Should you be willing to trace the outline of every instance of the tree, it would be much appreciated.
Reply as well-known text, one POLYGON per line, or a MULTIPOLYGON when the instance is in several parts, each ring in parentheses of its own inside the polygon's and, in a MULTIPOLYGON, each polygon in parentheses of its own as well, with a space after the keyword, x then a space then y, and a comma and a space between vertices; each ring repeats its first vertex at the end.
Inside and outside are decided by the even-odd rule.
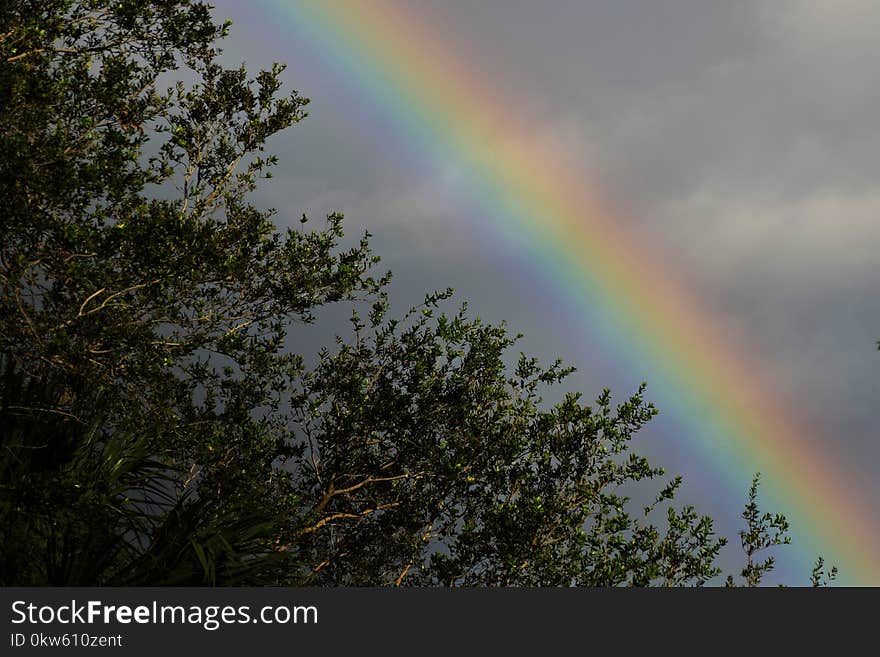
MULTIPOLYGON (((280 95, 280 65, 249 79, 245 70, 220 67, 217 44, 229 25, 213 23, 208 7, 196 1, 18 0, 0 9, 0 229, 0 446, 0 584, 276 583, 338 585, 700 585, 721 574, 714 563, 725 541, 695 508, 670 506, 681 479, 666 481, 649 507, 635 510, 627 494, 638 483, 664 474, 629 449, 633 436, 656 412, 640 391, 616 406, 607 390, 589 407, 574 393, 549 408, 540 395, 572 372, 559 361, 546 369, 524 355, 509 362, 517 339, 505 327, 439 311, 451 293, 433 294, 401 320, 387 318, 386 275, 373 278, 368 236, 344 250, 341 215, 330 215, 322 228, 277 231, 270 212, 248 200, 276 160, 261 154, 268 138, 305 117, 306 98, 280 95), (292 342, 291 326, 312 321, 319 306, 345 300, 370 309, 368 319, 352 314, 352 336, 321 352, 318 366, 308 370, 292 342), (160 91, 162 77, 185 66, 197 82, 160 91)), ((762 546, 781 520, 763 520, 756 507, 746 516, 748 540, 762 546)), ((757 584, 773 563, 755 564, 749 551, 745 584, 757 584)), ((821 562, 812 581, 826 581, 821 562)))
POLYGON ((278 553, 266 553, 261 547, 274 536, 277 519, 257 508, 242 509, 242 514, 218 513, 211 497, 193 499, 186 487, 179 488, 180 472, 152 456, 147 434, 131 435, 121 431, 106 432, 104 417, 95 416, 86 424, 59 410, 63 387, 48 378, 36 379, 4 367, 0 398, 0 419, 4 449, 0 454, 0 505, 2 553, 0 581, 8 583, 150 585, 163 584, 244 583, 268 577, 281 566, 278 553))
MULTIPOLYGON (((300 366, 298 357, 281 351, 287 321, 311 321, 315 306, 375 290, 380 283, 365 274, 373 262, 365 241, 346 251, 338 250, 342 217, 330 216, 323 230, 276 232, 270 214, 249 204, 248 196, 275 159, 257 156, 270 135, 302 119, 306 100, 295 94, 278 98, 280 66, 248 80, 244 69, 226 70, 217 65, 215 41, 228 27, 213 23, 207 6, 199 2, 80 1, 5 2, 0 25, 0 223, 3 239, 0 248, 0 351, 9 384, 51 388, 51 401, 39 414, 68 418, 73 436, 97 435, 90 443, 107 452, 117 436, 127 436, 161 463, 180 500, 188 497, 222 515, 258 490, 263 496, 283 434, 275 430, 284 420, 261 411, 279 403, 281 390, 300 366), (162 75, 181 66, 191 68, 199 83, 162 92, 157 85, 162 75)), ((56 508, 4 507, 3 525, 11 532, 18 521, 42 514, 55 520, 56 508)), ((11 424, 3 424, 4 446, 21 455, 11 424)), ((25 483, 19 470, 8 470, 7 494, 25 483)), ((29 411, 18 414, 16 426, 30 417, 48 433, 56 430, 29 411)), ((55 437, 46 436, 45 449, 54 449, 55 437)), ((55 581, 45 567, 37 577, 55 581)))
MULTIPOLYGON (((703 582, 718 574, 712 563, 723 542, 714 537, 710 519, 697 517, 692 508, 669 512, 667 533, 630 515, 627 498, 615 491, 619 486, 663 473, 627 450, 630 438, 656 411, 638 394, 615 409, 606 390, 594 409, 581 404, 576 394, 549 410, 541 411, 540 387, 560 382, 570 371, 558 363, 546 370, 523 355, 510 375, 503 357, 516 340, 503 329, 467 319, 465 313, 433 320, 434 309, 444 295, 434 295, 401 323, 383 320, 383 305, 373 308, 370 331, 356 315, 354 345, 341 344, 337 353, 323 352, 320 366, 309 376, 298 404, 299 450, 289 464, 296 498, 309 501, 291 528, 292 543, 307 567, 298 583, 346 584, 543 585, 598 585, 703 582)), ((655 506, 671 498, 681 480, 676 479, 659 494, 655 506)))

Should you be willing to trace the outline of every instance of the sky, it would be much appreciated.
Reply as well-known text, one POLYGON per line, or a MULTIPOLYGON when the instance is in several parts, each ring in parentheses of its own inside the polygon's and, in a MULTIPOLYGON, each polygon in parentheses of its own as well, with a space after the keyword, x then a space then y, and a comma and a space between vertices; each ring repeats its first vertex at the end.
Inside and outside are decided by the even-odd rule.
MULTIPOLYGON (((508 111, 527 126, 543 151, 566 163, 569 177, 599 190, 614 219, 725 329, 756 368, 754 379, 810 431, 802 437, 805 448, 827 457, 841 475, 835 480, 875 518, 880 516, 880 455, 874 411, 880 399, 880 293, 880 190, 875 181, 880 165, 880 40, 880 5, 872 0, 708 2, 704 0, 571 0, 387 1, 405 8, 493 95, 511 100, 508 111)), ((561 357, 579 369, 566 386, 594 397, 607 386, 621 399, 633 391, 651 373, 622 360, 567 307, 566 291, 536 272, 528 243, 505 249, 483 234, 484 209, 469 190, 468 169, 454 158, 427 157, 398 129, 399 117, 332 64, 328 51, 347 44, 308 40, 280 18, 279 4, 297 12, 297 0, 214 1, 218 15, 235 21, 224 55, 255 70, 276 61, 286 62, 285 82, 311 99, 308 118, 269 143, 281 162, 258 200, 279 210, 276 223, 293 225, 304 212, 317 219, 330 211, 344 212, 350 237, 369 229, 374 249, 394 275, 390 293, 398 312, 421 300, 426 292, 452 286, 476 315, 524 334, 520 349, 548 361, 561 357)), ((720 531, 734 539, 750 474, 732 482, 682 440, 683 420, 662 411, 639 436, 633 448, 686 479, 681 499, 718 519, 720 531)), ((803 560, 782 550, 776 580, 806 584, 803 560)), ((333 314, 304 340, 310 347, 328 339, 340 318, 333 314)), ((804 554, 832 550, 794 528, 793 541, 802 540, 804 554)), ((736 567, 742 555, 728 549, 723 564, 736 567)))

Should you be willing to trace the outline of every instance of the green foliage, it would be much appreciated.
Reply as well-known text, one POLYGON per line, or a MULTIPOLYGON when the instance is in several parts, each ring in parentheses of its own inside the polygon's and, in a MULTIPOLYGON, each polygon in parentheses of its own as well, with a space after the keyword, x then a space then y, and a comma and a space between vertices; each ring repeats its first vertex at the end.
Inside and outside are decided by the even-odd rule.
MULTIPOLYGON (((296 94, 279 98, 281 66, 248 79, 243 69, 225 70, 218 65, 215 43, 228 26, 213 24, 207 5, 187 0, 160 2, 6 2, 0 10, 0 231, 0 354, 8 371, 21 374, 27 385, 50 384, 55 392, 49 413, 71 420, 65 431, 99 435, 103 451, 119 440, 142 448, 161 464, 162 477, 193 479, 188 487, 199 504, 229 510, 234 525, 243 501, 265 499, 285 427, 284 417, 268 415, 299 370, 301 358, 282 349, 289 322, 311 320, 315 306, 376 291, 382 283, 365 274, 374 261, 365 239, 351 249, 341 251, 342 217, 331 215, 323 229, 276 231, 270 212, 253 207, 247 197, 275 160, 257 155, 270 135, 302 119, 307 101, 296 94), (183 66, 197 82, 161 91, 160 79, 183 66)), ((38 425, 45 450, 55 450, 54 427, 38 425)), ((2 426, 5 448, 18 450, 10 427, 2 426)), ((25 485, 20 475, 7 485, 25 485)))
MULTIPOLYGON (((322 228, 275 229, 271 211, 254 207, 249 198, 277 160, 262 153, 268 138, 305 117, 306 98, 280 95, 281 65, 250 78, 244 68, 221 68, 216 45, 229 26, 213 23, 208 6, 196 1, 17 0, 0 7, 0 442, 0 584, 86 584, 509 585, 532 586, 703 585, 721 574, 715 562, 726 541, 695 508, 670 506, 682 479, 666 480, 650 506, 635 509, 630 494, 664 474, 629 448, 634 435, 657 413, 641 389, 620 404, 606 390, 589 406, 573 393, 551 406, 541 396, 572 372, 559 361, 546 368, 524 355, 510 363, 517 338, 502 327, 439 311, 452 292, 431 295, 402 319, 387 319, 386 276, 375 278, 367 236, 346 250, 341 215, 330 215, 322 228), (311 370, 292 344, 292 324, 314 321, 317 308, 341 300, 369 302, 369 317, 352 316, 353 337, 324 350, 311 370), (183 68, 194 82, 160 90, 160 80, 183 68)), ((758 585, 774 564, 755 555, 787 542, 785 518, 758 512, 756 478, 744 514, 745 584, 758 585)), ((826 583, 836 576, 819 560, 812 583, 826 583)))
MULTIPOLYGON (((741 517, 746 521, 746 529, 740 531, 741 546, 746 555, 747 562, 741 573, 744 585, 751 587, 760 585, 765 575, 775 568, 775 559, 771 554, 762 561, 758 560, 758 555, 775 546, 791 544, 788 536, 789 524, 786 518, 779 514, 761 513, 757 503, 758 490, 760 482, 760 472, 754 476, 748 492, 748 500, 741 517)), ((727 586, 735 586, 733 577, 728 575, 727 586)))
MULTIPOLYGON (((761 513, 757 501, 761 474, 757 473, 753 478, 748 494, 748 500, 741 516, 746 521, 746 528, 739 532, 741 545, 746 557, 746 563, 740 574, 743 586, 752 587, 760 586, 766 577, 775 567, 775 558, 772 554, 761 560, 758 553, 765 554, 775 546, 790 545, 789 524, 785 516, 780 514, 761 513)), ((812 571, 810 583, 814 587, 826 586, 836 579, 839 571, 835 565, 826 573, 824 557, 819 556, 812 571)), ((732 575, 728 575, 724 584, 728 587, 736 587, 737 583, 732 575)))
POLYGON ((835 565, 826 571, 824 557, 818 557, 811 574, 811 585, 814 587, 818 587, 827 586, 837 578, 838 573, 838 569, 835 565))
POLYGON ((64 387, 49 378, 38 380, 13 370, 6 361, 0 369, 0 424, 3 428, 0 461, 0 541, 4 548, 0 562, 0 583, 30 585, 104 585, 241 583, 258 582, 279 565, 277 554, 262 549, 266 539, 273 535, 277 520, 250 507, 240 514, 218 513, 210 498, 193 499, 185 478, 150 454, 148 435, 105 434, 103 417, 93 417, 87 425, 59 409, 64 387))
POLYGON ((639 519, 627 510, 629 499, 616 491, 631 483, 663 474, 628 449, 633 434, 656 413, 639 393, 616 407, 606 390, 591 409, 572 394, 549 410, 541 410, 540 387, 557 384, 571 371, 558 363, 546 370, 522 355, 511 375, 503 358, 515 341, 503 327, 488 326, 461 314, 433 317, 442 295, 430 297, 401 322, 382 319, 382 306, 375 307, 369 330, 356 315, 354 344, 340 343, 337 353, 323 352, 319 367, 306 377, 297 420, 300 451, 288 462, 293 492, 304 504, 292 532, 290 548, 298 551, 307 567, 295 583, 370 585, 593 585, 702 583, 719 573, 711 564, 724 542, 715 538, 711 520, 697 516, 693 509, 670 510, 665 532, 643 520, 656 506, 672 497, 680 480, 673 481, 639 519))

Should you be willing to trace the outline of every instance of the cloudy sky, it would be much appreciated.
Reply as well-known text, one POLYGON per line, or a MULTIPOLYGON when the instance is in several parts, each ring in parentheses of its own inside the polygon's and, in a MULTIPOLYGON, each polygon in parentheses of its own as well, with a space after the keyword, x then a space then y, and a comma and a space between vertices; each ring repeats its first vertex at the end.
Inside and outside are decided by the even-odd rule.
MULTIPOLYGON (((618 210, 617 216, 696 296, 701 307, 730 329, 765 371, 756 374, 815 431, 808 439, 838 464, 856 496, 880 516, 880 455, 874 411, 880 400, 880 292, 880 187, 875 183, 880 167, 880 4, 871 0, 798 1, 614 0, 484 0, 416 1, 405 3, 441 43, 447 34, 458 56, 498 95, 516 100, 516 111, 549 150, 564 153, 618 210)), ((426 291, 453 286, 479 316, 526 334, 521 348, 548 360, 560 356, 580 368, 570 385, 592 396, 607 385, 623 397, 646 376, 631 365, 622 368, 584 327, 564 320, 564 295, 548 282, 535 281, 524 253, 509 254, 489 247, 469 227, 480 220, 479 209, 463 194, 454 161, 441 163, 411 151, 379 104, 330 65, 318 46, 301 38, 280 19, 281 0, 216 0, 219 14, 235 21, 225 54, 255 69, 276 60, 288 63, 285 81, 312 100, 308 119, 271 143, 282 160, 274 181, 261 192, 264 203, 277 207, 282 225, 306 213, 344 212, 352 235, 369 228, 376 251, 395 275, 392 292, 398 310, 419 301, 426 291)), ((733 537, 749 475, 734 489, 676 439, 677 423, 661 414, 635 447, 686 478, 683 498, 719 519, 722 532, 733 537)), ((802 566, 781 553, 780 580, 806 582, 802 566)))

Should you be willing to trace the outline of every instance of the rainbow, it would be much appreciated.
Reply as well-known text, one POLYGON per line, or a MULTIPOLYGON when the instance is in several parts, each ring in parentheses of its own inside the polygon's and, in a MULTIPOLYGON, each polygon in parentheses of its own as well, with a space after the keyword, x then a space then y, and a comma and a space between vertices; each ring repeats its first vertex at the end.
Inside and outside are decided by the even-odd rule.
POLYGON ((559 293, 582 328, 651 382, 653 394, 662 393, 661 408, 675 414, 690 448, 727 483, 738 501, 753 471, 763 471, 765 507, 783 510, 792 522, 795 546, 804 565, 821 553, 842 567, 842 582, 854 585, 880 585, 880 532, 872 513, 818 439, 760 381, 761 365, 695 299, 663 262, 623 228, 620 216, 589 180, 580 179, 565 161, 534 137, 529 126, 511 110, 517 105, 503 97, 466 64, 463 45, 436 34, 422 17, 411 14, 405 3, 382 0, 353 0, 344 2, 265 0, 264 7, 286 34, 307 41, 317 63, 353 86, 364 100, 390 119, 401 141, 415 154, 442 168, 449 163, 466 172, 469 187, 482 210, 483 225, 473 227, 499 248, 527 250, 531 272, 559 293))

